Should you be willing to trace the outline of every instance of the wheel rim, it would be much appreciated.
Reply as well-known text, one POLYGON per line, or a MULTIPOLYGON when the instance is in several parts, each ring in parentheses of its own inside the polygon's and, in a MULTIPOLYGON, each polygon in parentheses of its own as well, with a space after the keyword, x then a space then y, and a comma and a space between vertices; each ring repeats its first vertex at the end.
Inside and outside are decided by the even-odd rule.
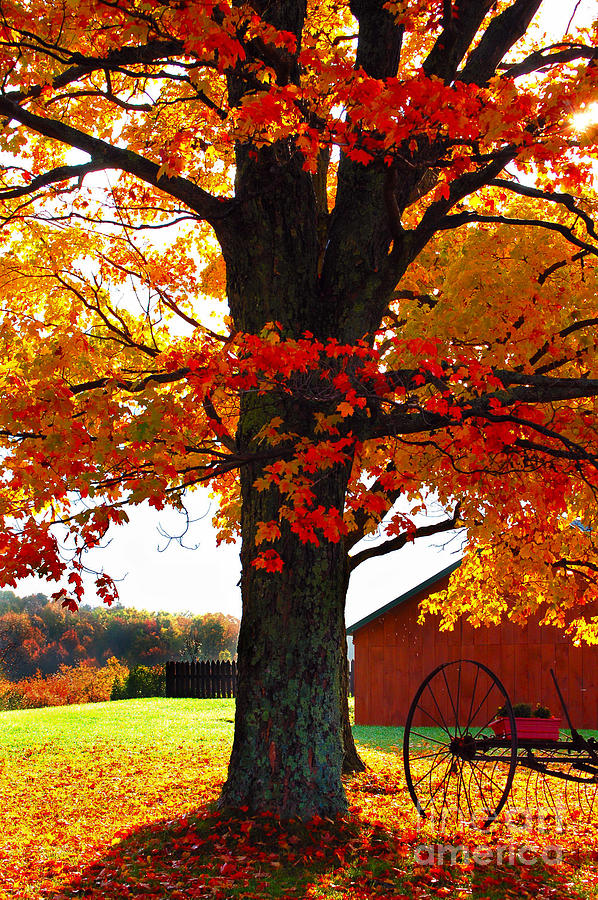
POLYGON ((442 828, 463 823, 485 828, 498 816, 508 797, 517 761, 517 742, 515 722, 510 701, 502 683, 485 665, 471 660, 461 660, 441 665, 428 675, 416 693, 409 711, 405 728, 403 749, 406 781, 410 795, 420 815, 442 828), (510 736, 497 739, 490 724, 501 705, 505 710, 510 736))

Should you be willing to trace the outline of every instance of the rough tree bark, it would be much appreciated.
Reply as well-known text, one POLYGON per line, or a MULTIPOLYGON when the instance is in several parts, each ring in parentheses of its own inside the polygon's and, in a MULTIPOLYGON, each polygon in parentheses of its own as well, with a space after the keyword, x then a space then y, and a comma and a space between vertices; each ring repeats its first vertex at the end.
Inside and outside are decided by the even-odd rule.
MULTIPOLYGON (((285 565, 283 571, 275 577, 254 568, 256 523, 277 518, 280 501, 275 487, 258 493, 253 485, 261 470, 256 462, 242 472, 242 579, 243 612, 238 649, 239 661, 234 744, 226 783, 221 798, 222 806, 248 806, 250 810, 273 809, 283 818, 333 815, 346 811, 346 802, 340 778, 343 762, 343 727, 339 700, 343 678, 345 572, 343 543, 303 544, 285 522, 281 522, 282 536, 277 546, 285 565)), ((347 467, 337 467, 313 486, 318 502, 327 507, 342 505, 349 472, 347 467)), ((240 444, 249 446, 260 426, 272 416, 260 398, 245 398, 239 431, 240 444)), ((290 415, 296 429, 310 425, 303 415, 290 415)))

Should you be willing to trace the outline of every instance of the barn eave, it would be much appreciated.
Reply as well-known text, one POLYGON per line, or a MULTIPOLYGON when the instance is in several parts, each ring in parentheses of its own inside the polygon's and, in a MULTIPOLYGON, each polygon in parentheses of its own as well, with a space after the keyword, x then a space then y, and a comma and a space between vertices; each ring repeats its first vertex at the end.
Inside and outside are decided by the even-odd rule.
POLYGON ((347 628, 346 633, 351 636, 357 631, 374 620, 420 593, 426 591, 431 592, 431 590, 436 583, 449 576, 461 565, 460 558, 458 561, 398 597, 347 628))

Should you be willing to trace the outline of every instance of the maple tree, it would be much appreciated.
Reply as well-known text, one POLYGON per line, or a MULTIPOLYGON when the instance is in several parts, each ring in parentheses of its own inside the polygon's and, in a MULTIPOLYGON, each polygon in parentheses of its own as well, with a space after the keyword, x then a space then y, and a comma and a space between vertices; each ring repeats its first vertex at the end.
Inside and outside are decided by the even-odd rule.
MULTIPOLYGON (((575 118, 597 100, 596 25, 577 27, 574 12, 557 40, 545 38, 536 18, 543 0, 424 0, 229 3, 212 0, 92 0, 55 6, 33 1, 0 6, 2 256, 0 274, 2 584, 35 573, 70 582, 56 596, 75 607, 83 593, 83 553, 127 517, 126 504, 182 505, 186 488, 208 482, 221 503, 217 519, 224 541, 240 533, 243 600, 235 738, 222 804, 301 817, 342 811, 344 598, 354 566, 424 536, 465 527, 469 549, 456 594, 442 608, 480 617, 480 572, 494 571, 488 615, 509 609, 519 619, 543 602, 547 617, 591 638, 594 624, 577 612, 596 598, 596 330, 595 129, 575 118), (445 518, 419 524, 430 491, 446 510, 445 518), (70 558, 61 553, 56 523, 67 528, 70 558), (380 527, 383 544, 356 546, 380 527)), ((100 572, 96 592, 110 602, 116 585, 100 572)))

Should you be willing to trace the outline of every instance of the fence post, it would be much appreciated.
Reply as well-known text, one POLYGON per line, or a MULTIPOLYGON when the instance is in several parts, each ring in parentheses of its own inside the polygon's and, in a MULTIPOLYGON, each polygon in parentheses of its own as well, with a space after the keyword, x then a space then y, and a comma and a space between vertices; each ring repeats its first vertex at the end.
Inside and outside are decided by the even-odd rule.
POLYGON ((166 697, 174 697, 174 669, 175 663, 172 661, 167 661, 165 667, 165 678, 166 682, 165 689, 165 693, 166 697))
POLYGON ((214 698, 220 698, 220 662, 217 660, 213 660, 212 663, 214 683, 214 698))
POLYGON ((222 678, 221 661, 215 660, 213 665, 215 669, 215 697, 220 698, 222 695, 222 678))
POLYGON ((214 695, 214 662, 210 659, 206 659, 206 670, 208 677, 208 688, 205 694, 205 696, 211 699, 214 695))

